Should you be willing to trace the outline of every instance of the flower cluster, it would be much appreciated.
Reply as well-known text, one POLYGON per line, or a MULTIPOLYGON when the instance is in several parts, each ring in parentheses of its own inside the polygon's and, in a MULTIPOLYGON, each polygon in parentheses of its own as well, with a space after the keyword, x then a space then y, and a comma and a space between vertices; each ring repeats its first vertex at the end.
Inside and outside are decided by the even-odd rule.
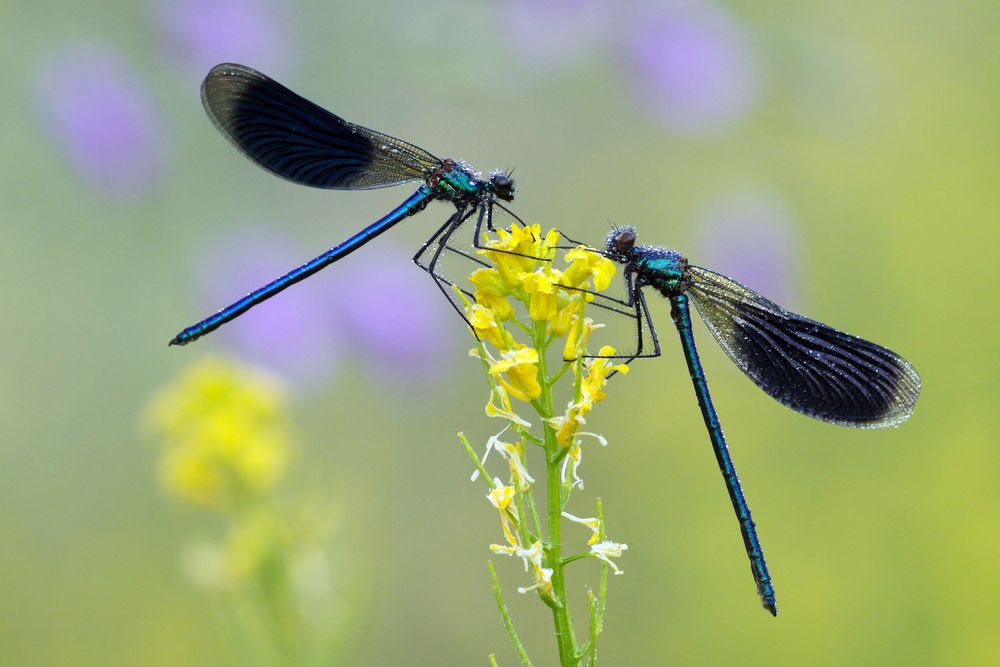
MULTIPOLYGON (((491 391, 485 413, 506 422, 502 430, 487 440, 486 454, 479 458, 464 437, 460 436, 477 468, 474 478, 482 476, 488 487, 487 499, 499 513, 503 543, 490 545, 492 553, 520 558, 531 579, 530 585, 518 587, 520 593, 533 591, 556 612, 557 634, 563 664, 577 664, 580 659, 566 603, 564 566, 580 558, 596 558, 617 574, 621 571, 611 558, 621 556, 628 546, 606 540, 602 516, 582 519, 563 511, 574 488, 582 488, 579 470, 585 436, 607 445, 603 436, 582 430, 587 416, 604 397, 607 380, 613 373, 627 374, 628 366, 611 362, 615 349, 604 345, 595 354, 587 348, 593 331, 601 326, 587 316, 587 308, 612 281, 616 265, 599 253, 582 246, 571 249, 557 262, 560 233, 553 229, 543 235, 539 226, 514 225, 508 230, 498 230, 495 238, 486 237, 479 253, 489 264, 470 275, 471 290, 455 290, 464 304, 466 317, 480 343, 469 353, 480 360, 491 391), (562 519, 584 524, 593 532, 585 551, 564 558, 559 532, 562 519), (532 453, 543 455, 547 521, 543 520, 534 496, 535 477, 530 471, 528 458, 532 453), (488 474, 486 467, 490 453, 495 452, 505 461, 509 474, 507 482, 488 474), (567 398, 564 410, 555 409, 555 391, 564 385, 567 398), (519 413, 521 403, 529 405, 538 418, 526 418, 519 413)), ((595 618, 603 614, 603 592, 591 601, 595 618)), ((504 621, 518 646, 508 617, 504 621)), ((501 600, 498 582, 494 581, 495 592, 501 600)))
POLYGON ((160 464, 160 475, 166 490, 180 499, 200 507, 224 510, 271 491, 282 479, 291 453, 290 440, 284 415, 284 392, 279 382, 274 378, 215 359, 207 359, 188 369, 174 384, 163 389, 151 403, 147 412, 147 424, 163 439, 164 451, 160 464))
MULTIPOLYGON (((489 374, 498 387, 499 400, 509 407, 509 396, 528 402, 538 399, 542 389, 539 379, 539 349, 517 342, 505 324, 509 322, 530 333, 543 324, 546 344, 557 338, 566 338, 561 352, 564 362, 583 362, 572 366, 577 379, 575 394, 562 415, 549 417, 548 421, 556 430, 558 443, 567 453, 562 471, 564 484, 571 460, 573 484, 580 487, 582 482, 577 474, 582 455, 580 436, 592 436, 605 445, 604 438, 579 430, 586 422, 585 417, 605 395, 603 388, 610 374, 629 372, 626 364, 611 364, 608 358, 616 352, 611 346, 602 346, 595 358, 587 359, 585 353, 592 331, 601 326, 585 316, 586 304, 594 300, 593 292, 606 289, 614 275, 615 263, 585 247, 574 248, 564 255, 569 266, 562 271, 552 265, 560 237, 558 231, 550 230, 543 239, 539 225, 519 227, 515 225, 509 230, 499 230, 497 239, 487 241, 487 248, 479 252, 489 258, 494 267, 479 269, 470 276, 475 302, 466 304, 466 314, 477 337, 497 348, 498 356, 491 355, 483 346, 473 353, 489 362, 489 374), (526 308, 530 323, 516 321, 517 310, 511 299, 526 308)), ((487 414, 505 418, 519 428, 528 424, 509 409, 497 410, 492 394, 487 414)))
POLYGON ((179 379, 159 392, 146 407, 145 428, 161 442, 160 475, 165 492, 189 507, 207 511, 220 530, 216 535, 191 542, 182 554, 182 567, 192 582, 209 591, 226 591, 225 601, 240 608, 257 630, 237 627, 238 642, 261 657, 261 664, 331 665, 337 637, 348 621, 341 598, 350 591, 338 585, 338 596, 331 595, 337 577, 330 547, 340 516, 330 501, 319 497, 291 503, 279 498, 279 486, 286 474, 293 445, 287 424, 285 393, 279 381, 256 370, 217 359, 204 359, 185 370, 179 379))

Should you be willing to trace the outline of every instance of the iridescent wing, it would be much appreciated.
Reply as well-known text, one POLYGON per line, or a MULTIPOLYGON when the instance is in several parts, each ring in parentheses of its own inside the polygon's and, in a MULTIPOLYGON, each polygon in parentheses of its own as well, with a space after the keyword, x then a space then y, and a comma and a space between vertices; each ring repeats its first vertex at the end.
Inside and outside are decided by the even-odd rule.
POLYGON ((202 100, 209 117, 224 136, 246 157, 277 176, 307 186, 332 189, 365 189, 385 187, 423 178, 441 162, 433 155, 409 143, 348 122, 297 94, 263 74, 243 65, 219 64, 209 72, 202 85, 202 100))
POLYGON ((732 360, 749 378, 769 395, 788 407, 813 418, 840 425, 869 428, 896 426, 910 417, 920 390, 920 378, 910 363, 886 348, 785 310, 737 282, 703 268, 690 266, 692 284, 687 292, 710 331, 732 360))

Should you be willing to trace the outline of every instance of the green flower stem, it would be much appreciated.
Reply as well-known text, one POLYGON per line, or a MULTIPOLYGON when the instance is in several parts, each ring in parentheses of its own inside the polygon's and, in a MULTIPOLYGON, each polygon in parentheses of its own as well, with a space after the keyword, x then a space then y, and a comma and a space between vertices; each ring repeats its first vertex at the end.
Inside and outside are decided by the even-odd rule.
MULTIPOLYGON (((608 564, 602 561, 600 565, 600 573, 598 593, 594 609, 594 617, 592 621, 592 629, 590 634, 591 648, 591 667, 595 666, 597 662, 596 644, 598 638, 603 630, 603 622, 606 606, 607 585, 609 570, 608 564)), ((597 498, 597 514, 599 530, 599 539, 602 541, 606 539, 606 530, 604 520, 603 505, 602 498, 597 498)))
POLYGON ((302 644, 298 617, 291 599, 291 592, 287 564, 282 556, 277 556, 258 572, 257 585, 260 597, 259 602, 268 621, 266 625, 272 637, 273 642, 280 656, 280 664, 292 666, 302 664, 301 648, 302 644))
POLYGON ((534 435, 527 431, 518 431, 520 435, 528 441, 540 447, 544 447, 544 440, 534 435))
POLYGON ((536 533, 541 536, 542 532, 542 525, 533 494, 529 492, 526 494, 528 503, 536 533))
POLYGON ((524 667, 532 667, 532 663, 528 656, 524 647, 519 638, 515 629, 507 607, 503 597, 502 591, 492 561, 488 561, 488 567, 491 579, 494 596, 498 606, 505 628, 512 643, 515 651, 524 667))
POLYGON ((547 504, 549 533, 546 548, 547 564, 552 570, 552 584, 555 603, 552 608, 561 666, 568 667, 577 665, 577 650, 572 621, 566 601, 564 565, 561 556, 562 488, 559 460, 561 451, 555 432, 548 420, 553 416, 552 386, 548 379, 546 364, 546 322, 535 322, 533 336, 535 347, 539 350, 538 377, 543 391, 535 403, 543 422, 547 478, 547 504))
POLYGON ((578 560, 591 557, 591 552, 583 552, 565 557, 561 560, 564 565, 567 565, 578 560))
POLYGON ((564 362, 564 363, 560 370, 556 372, 556 374, 547 380, 548 384, 552 385, 556 383, 567 370, 573 367, 573 362, 564 362))
POLYGON ((590 667, 596 667, 597 661, 597 640, 599 632, 598 614, 597 613, 598 603, 592 590, 588 594, 589 620, 589 637, 584 655, 588 655, 590 659, 590 667))
MULTIPOLYGON (((534 542, 534 536, 531 535, 527 525, 528 521, 528 516, 526 512, 525 501, 526 492, 518 490, 515 496, 515 500, 518 518, 517 517, 518 538, 521 544, 530 544, 534 542)), ((536 535, 540 533, 540 528, 536 526, 536 535)))

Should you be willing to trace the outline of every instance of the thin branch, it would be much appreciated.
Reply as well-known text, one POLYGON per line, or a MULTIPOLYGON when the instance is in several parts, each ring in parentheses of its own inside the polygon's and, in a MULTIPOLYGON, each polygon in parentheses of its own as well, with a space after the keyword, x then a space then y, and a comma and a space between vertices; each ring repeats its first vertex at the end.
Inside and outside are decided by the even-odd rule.
POLYGON ((507 633, 513 645, 515 651, 524 667, 533 667, 532 663, 528 656, 524 647, 517 634, 504 599, 497 575, 492 561, 488 561, 488 567, 491 579, 493 592, 507 633))

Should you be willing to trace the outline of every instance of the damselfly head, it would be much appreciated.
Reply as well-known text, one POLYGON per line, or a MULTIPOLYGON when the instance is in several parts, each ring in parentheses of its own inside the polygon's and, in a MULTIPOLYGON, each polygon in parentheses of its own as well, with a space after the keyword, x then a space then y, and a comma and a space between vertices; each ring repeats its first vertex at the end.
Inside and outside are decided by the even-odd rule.
POLYGON ((606 242, 606 248, 608 253, 620 261, 624 262, 628 260, 633 250, 636 239, 636 231, 634 227, 630 226, 620 226, 612 228, 608 235, 606 242))
POLYGON ((498 198, 505 201, 513 201, 515 190, 515 185, 513 179, 505 172, 498 171, 491 174, 490 181, 491 189, 494 195, 498 198))

